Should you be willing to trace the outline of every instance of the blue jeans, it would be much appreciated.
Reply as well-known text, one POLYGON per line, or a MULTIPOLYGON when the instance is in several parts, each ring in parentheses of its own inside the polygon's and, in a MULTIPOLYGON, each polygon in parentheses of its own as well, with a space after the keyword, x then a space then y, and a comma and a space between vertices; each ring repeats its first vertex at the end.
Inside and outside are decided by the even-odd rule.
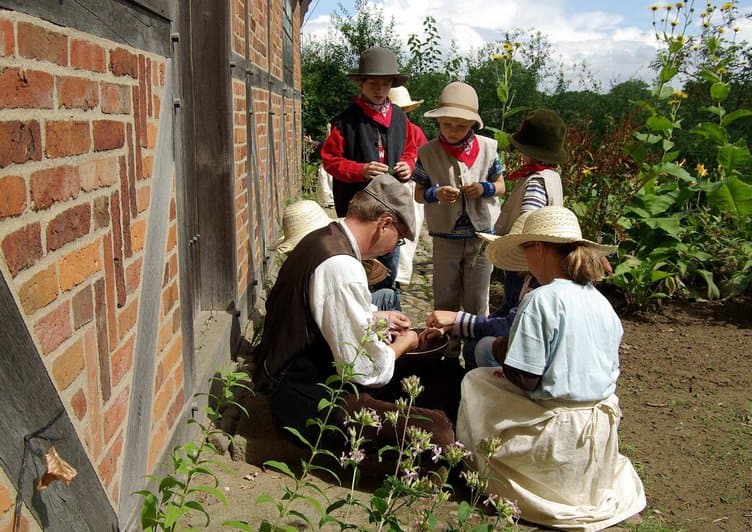
POLYGON ((501 366, 494 356, 491 348, 496 337, 488 336, 478 340, 474 350, 475 362, 478 367, 499 367, 501 366))
POLYGON ((399 290, 388 288, 382 288, 372 292, 372 303, 381 311, 396 310, 401 312, 401 303, 399 290))

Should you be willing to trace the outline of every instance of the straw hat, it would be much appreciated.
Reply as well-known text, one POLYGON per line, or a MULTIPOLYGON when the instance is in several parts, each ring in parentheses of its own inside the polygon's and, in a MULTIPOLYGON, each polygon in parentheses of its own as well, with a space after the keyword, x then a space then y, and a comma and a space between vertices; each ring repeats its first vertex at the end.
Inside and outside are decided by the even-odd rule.
POLYGON ((521 152, 543 163, 554 164, 565 162, 569 156, 563 147, 567 128, 561 118, 553 111, 546 109, 539 109, 531 112, 524 118, 518 131, 510 136, 510 142, 521 152))
POLYGON ((397 87, 403 85, 410 76, 400 73, 394 52, 386 48, 378 47, 372 47, 364 51, 361 55, 359 61, 359 68, 357 72, 352 72, 346 75, 351 80, 358 81, 370 78, 393 78, 392 87, 397 87))
POLYGON ((399 107, 405 112, 409 112, 414 110, 421 105, 424 101, 423 99, 415 101, 411 98, 407 88, 400 86, 391 88, 388 94, 388 96, 391 102, 399 107))
POLYGON ((287 206, 284 211, 282 225, 283 227, 284 237, 271 244, 270 249, 286 254, 290 252, 298 243, 304 237, 311 232, 327 225, 333 221, 326 212, 319 204, 314 201, 308 200, 301 200, 287 206))
POLYGON ((434 118, 443 117, 458 118, 475 121, 479 129, 484 127, 483 122, 478 113, 478 99, 477 94, 473 87, 467 84, 460 82, 451 82, 443 89, 438 102, 439 107, 424 113, 424 117, 434 118))
POLYGON ((599 244, 582 238, 581 228, 575 214, 567 208, 555 206, 547 206, 530 212, 524 221, 520 234, 509 233, 494 240, 487 247, 486 254, 490 261, 499 268, 510 271, 528 271, 528 265, 521 244, 536 241, 560 244, 570 243, 583 245, 591 249, 599 256, 605 256, 615 251, 618 247, 599 244))
MULTIPOLYGON (((524 223, 531 211, 529 211, 520 215, 515 221, 510 229, 509 234, 521 234, 524 223)), ((496 240, 502 236, 488 233, 476 232, 476 236, 485 242, 490 243, 496 240)))

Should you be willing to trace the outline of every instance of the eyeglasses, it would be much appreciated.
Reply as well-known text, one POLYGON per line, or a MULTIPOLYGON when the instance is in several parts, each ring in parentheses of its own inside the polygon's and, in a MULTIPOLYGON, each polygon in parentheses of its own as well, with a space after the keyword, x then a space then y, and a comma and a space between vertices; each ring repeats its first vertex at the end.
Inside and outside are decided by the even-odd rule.
POLYGON ((398 237, 398 239, 395 245, 396 248, 405 244, 405 239, 402 234, 398 227, 394 222, 393 225, 397 233, 398 237))

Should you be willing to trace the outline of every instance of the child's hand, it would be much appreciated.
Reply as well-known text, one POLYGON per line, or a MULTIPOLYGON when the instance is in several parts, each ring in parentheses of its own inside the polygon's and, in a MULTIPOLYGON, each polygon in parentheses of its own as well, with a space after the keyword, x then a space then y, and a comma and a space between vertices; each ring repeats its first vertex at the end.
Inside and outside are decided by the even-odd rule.
POLYGON ((411 173, 410 167, 405 161, 400 161, 393 166, 392 174, 399 180, 403 182, 409 180, 411 173))
POLYGON ((440 328, 453 326, 458 312, 453 311, 435 310, 428 314, 426 321, 427 328, 428 327, 440 328))
POLYGON ((389 172, 389 166, 380 162, 376 161, 370 161, 372 162, 365 163, 363 167, 363 177, 368 181, 374 178, 379 175, 389 172))
POLYGON ((458 188, 450 186, 441 186, 437 191, 436 197, 439 201, 448 203, 452 204, 456 202, 459 197, 461 192, 458 188))
POLYGON ((483 186, 479 183, 472 183, 463 186, 462 190, 465 195, 469 199, 473 199, 482 196, 483 192, 483 186))

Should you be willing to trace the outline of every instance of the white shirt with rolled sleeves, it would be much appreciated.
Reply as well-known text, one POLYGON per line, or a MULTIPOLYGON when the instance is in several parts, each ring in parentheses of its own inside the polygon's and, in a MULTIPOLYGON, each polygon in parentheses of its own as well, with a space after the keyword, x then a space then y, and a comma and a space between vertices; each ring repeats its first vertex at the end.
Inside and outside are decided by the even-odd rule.
POLYGON ((309 285, 309 299, 313 318, 330 348, 337 364, 354 363, 354 381, 364 386, 377 387, 386 385, 394 375, 395 354, 391 347, 373 335, 372 340, 360 346, 365 330, 373 321, 376 308, 371 302, 371 293, 368 288, 366 274, 360 262, 360 253, 355 240, 347 225, 339 221, 347 235, 358 258, 345 255, 336 255, 324 261, 314 270, 309 285), (363 353, 355 357, 359 350, 363 353))

